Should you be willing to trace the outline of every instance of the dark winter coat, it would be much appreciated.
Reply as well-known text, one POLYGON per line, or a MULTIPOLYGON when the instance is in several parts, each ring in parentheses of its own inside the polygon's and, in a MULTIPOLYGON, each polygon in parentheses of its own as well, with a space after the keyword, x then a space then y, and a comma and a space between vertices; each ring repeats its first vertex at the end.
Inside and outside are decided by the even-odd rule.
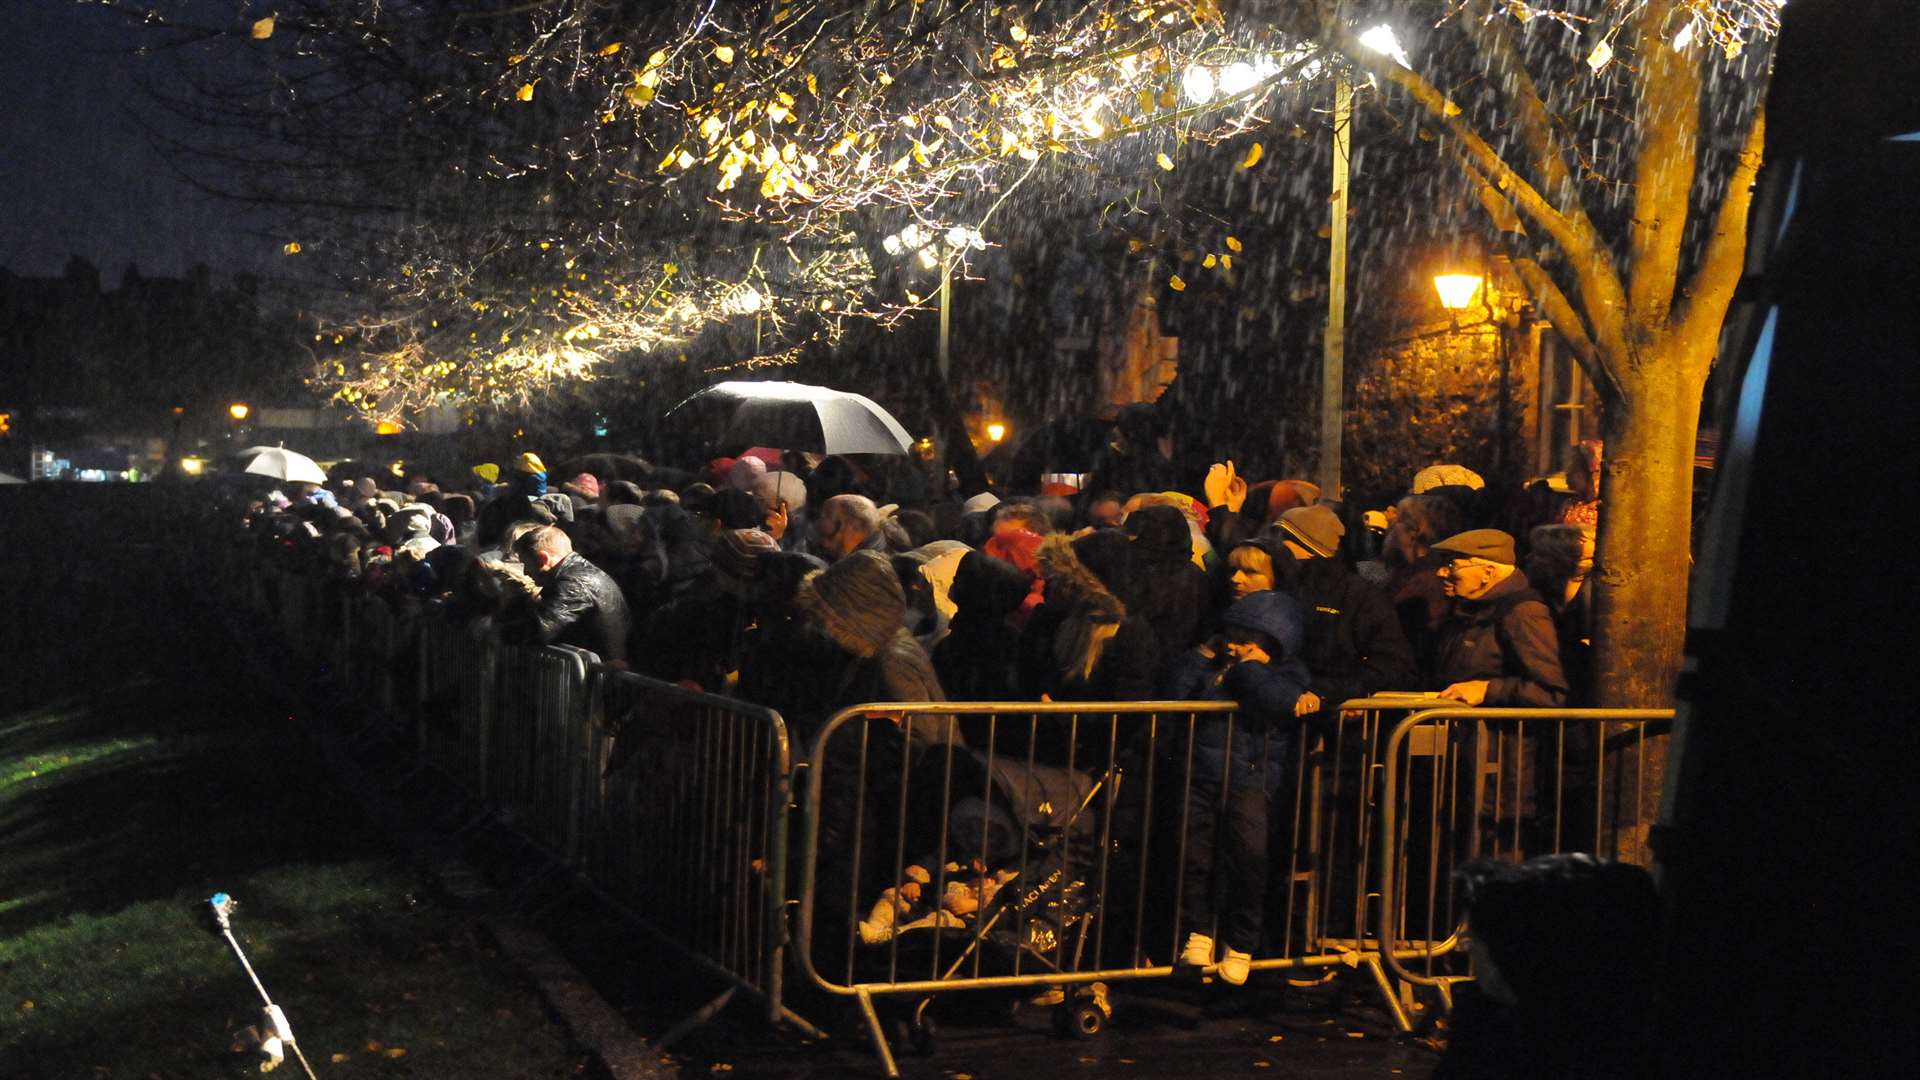
POLYGON ((1043 694, 1060 701, 1128 701, 1152 699, 1162 650, 1149 622, 1129 610, 1129 584, 1135 580, 1129 540, 1116 531, 1099 531, 1074 541, 1059 535, 1048 537, 1037 552, 1037 562, 1046 586, 1046 602, 1038 607, 1022 638, 1022 679, 1027 698, 1036 699, 1043 694))
POLYGON ((1562 667, 1552 613, 1542 598, 1531 587, 1523 571, 1517 570, 1478 600, 1455 600, 1453 611, 1438 633, 1434 671, 1428 685, 1437 690, 1458 682, 1488 680, 1486 706, 1559 707, 1566 702, 1568 686, 1562 667))
POLYGON ((1200 641, 1209 605, 1210 592, 1207 574, 1192 561, 1193 540, 1185 515, 1172 506, 1148 506, 1128 515, 1124 528, 1135 545, 1135 564, 1141 601, 1140 613, 1152 626, 1163 653, 1169 659, 1200 641))
POLYGON ((1031 588, 1028 576, 1016 566, 975 550, 960 558, 948 596, 958 609, 931 657, 942 686, 954 701, 1010 701, 1022 699, 1019 674, 1021 633, 1009 621, 1018 613, 1031 588))
POLYGON ((1312 676, 1311 688, 1327 709, 1376 691, 1414 689, 1419 674, 1399 619, 1383 591, 1356 575, 1339 559, 1317 558, 1297 562, 1296 596, 1308 614, 1303 659, 1312 676))
POLYGON ((553 571, 544 587, 527 637, 542 644, 566 644, 588 649, 607 662, 627 660, 631 617, 625 599, 613 579, 578 553, 568 555, 553 571))
POLYGON ((1176 661, 1168 676, 1165 696, 1171 700, 1236 701, 1242 707, 1233 715, 1201 714, 1194 727, 1193 778, 1198 783, 1219 784, 1230 777, 1235 790, 1260 790, 1271 797, 1285 773, 1294 724, 1293 705, 1308 686, 1308 668, 1298 659, 1306 624, 1299 603, 1284 594, 1270 591, 1247 596, 1230 607, 1223 618, 1228 626, 1256 629, 1269 638, 1271 662, 1233 662, 1224 655, 1209 658, 1197 650, 1189 650, 1176 661))

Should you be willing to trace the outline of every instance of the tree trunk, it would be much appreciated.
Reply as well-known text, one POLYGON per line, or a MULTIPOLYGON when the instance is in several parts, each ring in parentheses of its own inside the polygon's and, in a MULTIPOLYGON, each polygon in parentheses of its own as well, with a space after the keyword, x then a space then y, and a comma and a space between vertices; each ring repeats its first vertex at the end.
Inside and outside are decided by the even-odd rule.
MULTIPOLYGON (((1671 343, 1640 358, 1638 369, 1627 376, 1620 399, 1606 403, 1602 513, 1597 552, 1596 624, 1602 629, 1595 644, 1595 704, 1605 707, 1670 708, 1682 661, 1690 576, 1693 461, 1706 358, 1683 355, 1684 349, 1671 343)), ((1664 779, 1666 739, 1620 739, 1630 725, 1607 725, 1610 751, 1605 755, 1606 785, 1615 827, 1614 857, 1641 863, 1648 862, 1647 831, 1656 817, 1664 779)))

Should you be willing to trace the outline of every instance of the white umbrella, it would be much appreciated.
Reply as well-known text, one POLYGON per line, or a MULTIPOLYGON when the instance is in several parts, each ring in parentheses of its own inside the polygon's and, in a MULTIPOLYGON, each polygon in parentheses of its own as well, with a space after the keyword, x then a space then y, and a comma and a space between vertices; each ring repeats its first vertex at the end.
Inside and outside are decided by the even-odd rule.
POLYGON ((294 451, 276 447, 263 450, 256 454, 245 468, 244 473, 265 476, 283 481, 325 485, 328 481, 325 472, 310 458, 294 451))
POLYGON ((771 446, 829 454, 871 454, 902 455, 908 453, 914 439, 885 409, 863 395, 822 387, 790 382, 727 381, 704 389, 672 408, 662 420, 669 425, 686 424, 717 446, 771 446))

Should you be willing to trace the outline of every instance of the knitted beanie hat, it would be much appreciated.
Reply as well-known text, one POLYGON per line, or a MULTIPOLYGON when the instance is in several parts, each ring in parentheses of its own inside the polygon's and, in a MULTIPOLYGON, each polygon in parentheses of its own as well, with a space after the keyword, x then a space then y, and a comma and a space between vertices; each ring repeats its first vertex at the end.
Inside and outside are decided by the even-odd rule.
POLYGON ((500 472, 499 465, 492 463, 483 463, 473 467, 472 473, 483 481, 489 484, 498 483, 500 472))
POLYGON ((1477 473, 1463 466, 1452 464, 1436 464, 1420 470, 1413 479, 1410 492, 1417 495, 1438 487, 1465 487, 1477 491, 1484 487, 1484 481, 1477 473))
POLYGON ((600 494, 601 485, 598 479, 592 475, 583 472, 561 485, 563 491, 569 492, 589 501, 597 500, 600 494))
POLYGON ((544 474, 547 470, 544 464, 536 454, 530 451, 521 453, 516 463, 516 469, 521 472, 532 474, 544 474))
POLYGON ((875 551, 861 549, 841 559, 826 570, 808 577, 799 588, 795 603, 818 620, 826 634, 841 647, 863 658, 878 654, 904 625, 905 596, 888 558, 875 551))
POLYGON ((712 546, 710 557, 715 569, 741 582, 750 582, 757 576, 760 557, 779 550, 778 544, 766 533, 758 529, 746 528, 724 531, 712 546))
POLYGON ((1291 509, 1279 518, 1278 526, 1286 536, 1301 544, 1320 557, 1333 557, 1337 552, 1346 528, 1332 508, 1319 505, 1291 509))

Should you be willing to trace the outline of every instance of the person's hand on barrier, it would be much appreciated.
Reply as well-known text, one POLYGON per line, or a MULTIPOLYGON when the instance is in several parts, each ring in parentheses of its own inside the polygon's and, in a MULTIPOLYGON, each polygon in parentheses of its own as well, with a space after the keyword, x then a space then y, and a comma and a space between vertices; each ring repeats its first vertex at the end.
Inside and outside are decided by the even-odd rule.
POLYGON ((1303 717, 1320 712, 1323 706, 1322 699, 1311 691, 1307 691, 1302 693, 1296 701, 1294 708, 1294 717, 1303 717))
POLYGON ((1478 706, 1484 703, 1489 687, 1489 680, 1474 680, 1451 684, 1440 692, 1440 697, 1457 701, 1469 706, 1478 706))

